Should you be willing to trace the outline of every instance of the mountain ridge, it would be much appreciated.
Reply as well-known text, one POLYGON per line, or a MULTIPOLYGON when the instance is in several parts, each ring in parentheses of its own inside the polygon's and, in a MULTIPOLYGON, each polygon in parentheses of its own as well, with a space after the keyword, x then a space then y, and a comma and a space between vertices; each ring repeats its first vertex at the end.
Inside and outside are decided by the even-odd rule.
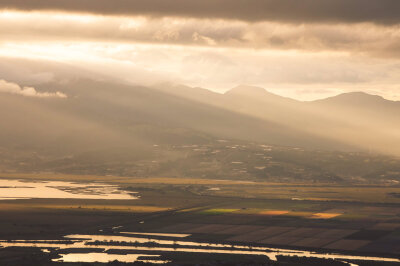
MULTIPOLYGON (((92 148, 96 146, 96 140, 102 145, 110 146, 112 142, 117 146, 139 143, 151 142, 157 139, 167 141, 173 139, 179 142, 179 138, 199 141, 204 136, 215 138, 228 138, 249 141, 257 141, 269 144, 336 150, 355 150, 372 149, 379 152, 400 153, 400 146, 392 143, 400 143, 398 135, 390 133, 399 130, 400 110, 395 102, 364 93, 350 93, 310 102, 304 102, 273 94, 263 88, 252 86, 236 86, 232 91, 222 94, 202 88, 192 88, 184 85, 166 84, 151 87, 137 86, 110 81, 94 81, 90 79, 76 79, 66 83, 54 82, 35 86, 38 91, 46 91, 50 88, 55 91, 60 91, 68 95, 68 99, 36 99, 16 95, 12 97, 0 92, 5 104, 0 107, 5 123, 10 124, 0 135, 0 143, 10 144, 10 139, 19 146, 16 136, 20 136, 21 143, 29 144, 29 138, 41 139, 44 144, 50 144, 45 141, 47 131, 53 140, 81 143, 79 135, 84 139, 93 140, 92 148), (353 104, 354 97, 378 101, 380 105, 388 103, 386 108, 373 104, 353 104), (29 112, 23 105, 34 107, 36 116, 29 115, 29 121, 24 113, 29 112), (62 124, 58 125, 61 120, 70 121, 70 129, 62 124), (82 130, 84 124, 90 125, 91 133, 82 130), (66 132, 73 129, 72 137, 65 139, 66 132), (108 138, 102 137, 99 131, 108 132, 108 138), (351 99, 345 104, 339 103, 344 99, 351 99), (149 138, 153 140, 141 141, 141 138, 149 138), (180 132, 176 137, 170 132, 180 132), (253 95, 245 98, 243 93, 253 95), (63 132, 57 129, 64 128, 68 131, 63 132), (393 130, 381 130, 389 127, 393 130)), ((79 144, 69 146, 79 148, 79 144)))

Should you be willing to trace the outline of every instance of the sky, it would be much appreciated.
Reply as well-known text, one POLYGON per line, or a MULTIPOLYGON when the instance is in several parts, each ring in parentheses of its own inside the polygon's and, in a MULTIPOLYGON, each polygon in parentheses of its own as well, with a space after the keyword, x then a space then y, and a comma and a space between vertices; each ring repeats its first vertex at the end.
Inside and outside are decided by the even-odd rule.
MULTIPOLYGON (((240 84, 260 86, 271 92, 302 100, 313 100, 352 91, 362 91, 400 101, 400 0, 185 0, 0 0, 0 59, 26 59, 35 60, 36 64, 55 62, 79 67, 99 75, 108 75, 126 82, 148 85, 170 82, 205 88, 222 93, 240 84)), ((53 79, 56 75, 37 66, 30 84, 17 84, 4 72, 0 71, 0 79, 6 84, 13 84, 12 92, 38 94, 30 88, 36 83, 53 79)), ((26 73, 16 67, 15 72, 26 73)))

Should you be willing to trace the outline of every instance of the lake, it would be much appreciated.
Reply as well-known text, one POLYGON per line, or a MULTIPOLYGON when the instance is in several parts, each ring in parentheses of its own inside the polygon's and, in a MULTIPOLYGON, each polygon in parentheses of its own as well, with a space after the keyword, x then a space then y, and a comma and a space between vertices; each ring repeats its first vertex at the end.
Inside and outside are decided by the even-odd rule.
POLYGON ((97 199, 120 200, 124 200, 137 199, 138 197, 134 196, 135 192, 122 191, 119 186, 112 185, 101 183, 79 183, 59 181, 52 181, 36 182, 20 180, 0 179, 0 200, 11 200, 24 199, 45 198, 70 199, 97 199))

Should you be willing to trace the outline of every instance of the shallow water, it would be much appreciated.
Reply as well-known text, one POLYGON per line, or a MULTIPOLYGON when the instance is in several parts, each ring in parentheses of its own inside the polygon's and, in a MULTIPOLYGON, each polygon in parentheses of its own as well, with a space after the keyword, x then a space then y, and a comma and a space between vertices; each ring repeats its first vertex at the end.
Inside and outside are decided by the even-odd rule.
POLYGON ((137 199, 137 197, 131 195, 131 193, 136 193, 120 190, 118 186, 111 185, 100 183, 79 183, 56 181, 37 182, 17 180, 0 179, 0 200, 32 199, 35 198, 47 198, 70 199, 119 199, 123 200, 132 199, 137 199))
POLYGON ((135 262, 149 262, 159 264, 163 264, 169 262, 164 260, 150 260, 148 259, 144 260, 139 257, 154 257, 155 259, 160 257, 160 255, 135 254, 120 255, 116 254, 98 253, 72 253, 68 254, 61 254, 61 258, 57 259, 53 259, 53 261, 58 262, 97 262, 106 263, 111 262, 117 260, 120 262, 132 263, 135 262))
MULTIPOLYGON (((46 240, 39 242, 33 243, 33 239, 29 244, 29 240, 22 241, 8 242, 4 240, 0 241, 0 245, 4 247, 11 247, 15 246, 22 247, 30 247, 34 246, 44 249, 54 248, 58 249, 77 248, 85 249, 90 248, 97 248, 104 249, 105 253, 99 253, 104 260, 110 259, 114 260, 116 259, 127 262, 134 258, 138 254, 116 255, 125 257, 114 258, 112 254, 105 252, 110 249, 129 251, 173 252, 203 253, 230 254, 263 255, 268 257, 271 260, 276 261, 278 255, 287 256, 309 257, 313 258, 330 259, 343 262, 353 266, 358 265, 347 261, 354 260, 375 261, 396 262, 400 263, 400 259, 368 256, 355 256, 336 253, 322 253, 303 250, 294 250, 252 246, 232 245, 210 243, 189 241, 179 241, 175 239, 165 240, 167 239, 157 239, 154 233, 143 233, 148 237, 135 237, 108 235, 67 235, 65 238, 74 242, 67 244, 46 240), (97 245, 92 244, 95 241, 102 242, 97 245), (155 245, 149 246, 151 242, 159 245, 155 245)), ((91 256, 87 257, 81 254, 87 255, 91 253, 71 253, 67 254, 62 254, 62 260, 65 261, 93 262, 91 256)), ((162 260, 156 263, 164 263, 162 260)), ((176 238, 176 236, 171 236, 171 238, 176 238)))
POLYGON ((158 236, 167 237, 180 238, 184 238, 190 236, 190 234, 179 234, 161 233, 151 233, 133 232, 119 232, 122 234, 140 235, 147 236, 158 236))

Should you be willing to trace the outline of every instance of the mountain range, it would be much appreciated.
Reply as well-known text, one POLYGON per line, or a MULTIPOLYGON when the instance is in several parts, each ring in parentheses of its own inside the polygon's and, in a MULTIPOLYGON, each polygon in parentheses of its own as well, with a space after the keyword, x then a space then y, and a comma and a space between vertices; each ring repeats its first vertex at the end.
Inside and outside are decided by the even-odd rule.
POLYGON ((97 81, 90 79, 77 79, 63 83, 44 83, 36 86, 37 91, 60 91, 66 94, 68 98, 49 98, 29 97, 7 93, 0 93, 0 112, 2 116, 0 136, 0 145, 4 148, 37 150, 43 153, 65 154, 113 148, 118 150, 133 149, 146 151, 146 147, 155 143, 194 143, 203 142, 209 139, 232 139, 277 145, 330 150, 363 151, 372 151, 400 155, 400 102, 390 101, 379 96, 358 92, 347 93, 317 101, 303 102, 269 93, 262 88, 249 86, 238 86, 223 94, 216 93, 202 88, 193 88, 181 85, 165 84, 149 87, 138 86, 108 81, 97 81))

